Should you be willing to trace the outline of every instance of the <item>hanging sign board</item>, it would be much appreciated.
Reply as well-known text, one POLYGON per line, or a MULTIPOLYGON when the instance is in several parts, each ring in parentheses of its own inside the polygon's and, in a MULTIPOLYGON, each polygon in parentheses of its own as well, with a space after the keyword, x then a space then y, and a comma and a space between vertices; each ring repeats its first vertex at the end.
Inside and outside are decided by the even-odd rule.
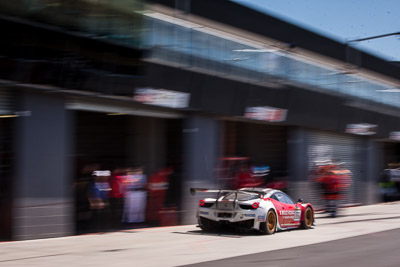
POLYGON ((271 122, 281 122, 286 120, 287 113, 287 109, 282 109, 266 106, 262 106, 264 107, 247 107, 245 111, 244 117, 247 118, 257 120, 261 120, 271 122))
POLYGON ((135 90, 133 99, 135 101, 147 104, 166 107, 173 108, 185 108, 189 106, 190 94, 176 91, 162 89, 146 88, 137 88, 135 90))
POLYGON ((392 131, 391 133, 390 131, 389 139, 397 141, 400 141, 400 131, 392 131))
POLYGON ((360 123, 356 124, 350 124, 346 125, 346 131, 344 132, 357 135, 372 135, 376 134, 377 126, 377 125, 366 123, 360 123))

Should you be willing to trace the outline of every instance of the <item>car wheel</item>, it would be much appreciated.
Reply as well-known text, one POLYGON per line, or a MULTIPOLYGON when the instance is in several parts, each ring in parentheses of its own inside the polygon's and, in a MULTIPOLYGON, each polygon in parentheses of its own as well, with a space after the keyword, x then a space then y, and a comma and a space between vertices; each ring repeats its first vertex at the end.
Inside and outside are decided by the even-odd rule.
POLYGON ((205 219, 200 217, 198 221, 198 222, 200 229, 202 229, 203 232, 210 232, 214 230, 215 230, 215 229, 209 221, 205 219))
POLYGON ((273 234, 276 230, 277 226, 277 217, 275 212, 273 211, 275 210, 270 209, 267 214, 266 220, 267 221, 260 224, 260 229, 264 234, 269 235, 273 234))
POLYGON ((314 216, 313 211, 311 207, 307 207, 305 211, 304 218, 304 219, 301 224, 301 228, 306 229, 310 229, 314 221, 314 216))

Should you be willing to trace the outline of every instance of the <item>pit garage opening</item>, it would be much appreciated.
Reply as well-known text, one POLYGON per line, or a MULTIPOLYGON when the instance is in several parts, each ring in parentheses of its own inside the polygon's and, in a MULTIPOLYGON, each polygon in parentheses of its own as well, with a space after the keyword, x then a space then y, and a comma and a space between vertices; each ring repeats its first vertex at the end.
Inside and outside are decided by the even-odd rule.
POLYGON ((73 110, 75 121, 75 151, 74 156, 75 168, 74 183, 75 205, 75 224, 77 233, 97 232, 139 227, 155 226, 179 223, 178 213, 179 191, 181 179, 182 143, 182 119, 179 114, 165 112, 129 109, 119 107, 77 103, 68 107, 73 110), (140 168, 141 174, 137 175, 140 168))

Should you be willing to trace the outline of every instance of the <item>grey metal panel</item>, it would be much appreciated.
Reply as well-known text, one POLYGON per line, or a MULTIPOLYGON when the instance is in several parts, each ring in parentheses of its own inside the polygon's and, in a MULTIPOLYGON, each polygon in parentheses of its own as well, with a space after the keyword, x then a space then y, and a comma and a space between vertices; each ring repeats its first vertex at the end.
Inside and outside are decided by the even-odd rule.
POLYGON ((200 187, 211 187, 215 186, 214 172, 217 158, 219 151, 219 144, 220 122, 210 117, 192 116, 184 121, 183 138, 183 145, 184 149, 183 162, 182 199, 182 224, 192 224, 196 222, 195 209, 198 199, 190 195, 188 189, 195 186, 200 187))
POLYGON ((72 127, 69 111, 65 110, 65 99, 57 95, 30 93, 21 93, 19 100, 21 110, 31 111, 30 116, 16 117, 16 131, 15 142, 16 148, 14 185, 13 214, 13 239, 28 239, 68 235, 72 233, 73 226, 71 222, 73 214, 72 207, 72 173, 70 157, 72 151, 70 138, 72 138, 72 127), (51 226, 49 219, 56 215, 52 211, 61 212, 56 214, 61 222, 58 227, 51 226))

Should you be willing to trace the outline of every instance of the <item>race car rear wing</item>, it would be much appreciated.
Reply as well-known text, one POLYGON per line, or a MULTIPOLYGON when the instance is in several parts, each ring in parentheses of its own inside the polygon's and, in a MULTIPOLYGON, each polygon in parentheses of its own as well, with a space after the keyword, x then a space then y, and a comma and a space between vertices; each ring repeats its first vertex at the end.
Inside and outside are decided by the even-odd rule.
POLYGON ((190 188, 190 191, 191 195, 195 195, 197 193, 195 192, 208 193, 226 193, 235 192, 252 193, 256 193, 260 195, 261 197, 263 194, 263 192, 259 190, 253 189, 255 190, 249 189, 240 189, 236 190, 222 189, 216 189, 198 188, 190 188))
POLYGON ((195 192, 208 193, 217 193, 216 202, 216 208, 218 208, 218 200, 220 197, 222 192, 223 193, 235 193, 235 197, 232 203, 234 208, 236 207, 238 192, 249 193, 257 193, 261 199, 263 197, 262 192, 258 191, 244 190, 232 190, 216 189, 196 188, 190 188, 190 192, 193 196, 197 193, 195 192))
POLYGON ((218 189, 214 189, 198 188, 190 188, 190 192, 193 196, 197 193, 195 192, 208 193, 219 193, 217 194, 225 193, 236 192, 239 190, 230 190, 218 189))
POLYGON ((236 209, 237 194, 238 190, 232 190, 214 189, 196 188, 190 188, 190 191, 191 195, 195 195, 197 193, 195 192, 208 193, 217 193, 217 195, 215 203, 217 210, 218 208, 218 201, 221 195, 221 193, 235 193, 235 197, 232 203, 234 209, 235 207, 236 209))

